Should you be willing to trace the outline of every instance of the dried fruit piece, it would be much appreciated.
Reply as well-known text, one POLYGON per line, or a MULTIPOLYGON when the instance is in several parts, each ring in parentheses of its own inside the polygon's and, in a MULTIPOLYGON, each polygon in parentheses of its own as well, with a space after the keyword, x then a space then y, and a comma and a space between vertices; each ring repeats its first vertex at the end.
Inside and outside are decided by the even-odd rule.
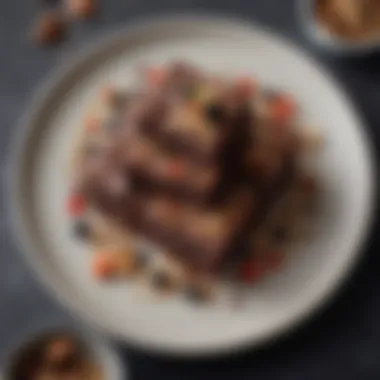
POLYGON ((35 22, 33 29, 33 36, 36 42, 41 45, 50 45, 59 42, 62 38, 65 32, 65 23, 62 15, 57 12, 48 10, 40 14, 35 22))
POLYGON ((95 256, 92 263, 91 268, 92 275, 97 279, 103 280, 111 277, 116 274, 117 270, 117 264, 115 260, 114 256, 108 253, 100 253, 95 256))
POLYGON ((78 216, 82 214, 86 211, 87 207, 87 201, 85 197, 83 195, 79 194, 73 194, 68 198, 67 203, 67 210, 70 216, 78 216))
POLYGON ((288 96, 282 95, 283 96, 278 96, 273 99, 271 106, 271 119, 276 123, 281 123, 281 124, 289 122, 294 116, 296 111, 296 107, 294 102, 292 98, 288 96))
POLYGON ((93 16, 97 9, 97 4, 96 0, 66 0, 67 3, 67 7, 69 14, 77 18, 85 19, 90 17, 93 16))
POLYGON ((257 282, 258 280, 262 278, 265 273, 265 269, 263 265, 259 261, 253 260, 248 260, 244 262, 243 262, 240 269, 240 279, 246 284, 251 284, 257 282))

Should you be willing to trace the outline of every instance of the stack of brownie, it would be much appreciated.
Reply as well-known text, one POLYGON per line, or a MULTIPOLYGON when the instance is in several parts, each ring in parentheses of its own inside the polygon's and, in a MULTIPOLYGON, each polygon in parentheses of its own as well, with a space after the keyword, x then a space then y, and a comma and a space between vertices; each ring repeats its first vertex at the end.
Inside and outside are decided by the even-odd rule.
MULTIPOLYGON (((270 197, 258 174, 256 169, 247 165, 246 159, 255 147, 254 129, 257 122, 250 93, 223 78, 214 78, 186 65, 173 63, 156 82, 147 84, 135 95, 130 98, 113 130, 107 152, 101 155, 103 176, 92 176, 85 186, 88 196, 96 206, 109 216, 117 219, 133 230, 162 247, 193 270, 208 272, 218 270, 227 257, 233 254, 235 247, 251 227, 262 218, 270 197)), ((281 182, 287 170, 280 170, 272 180, 281 182)))

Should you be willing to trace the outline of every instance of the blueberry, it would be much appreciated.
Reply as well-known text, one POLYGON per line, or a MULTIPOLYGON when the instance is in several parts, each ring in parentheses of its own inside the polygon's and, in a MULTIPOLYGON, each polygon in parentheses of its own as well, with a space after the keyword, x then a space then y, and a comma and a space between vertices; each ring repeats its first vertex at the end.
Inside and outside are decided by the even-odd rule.
POLYGON ((80 239, 85 240, 90 238, 92 234, 91 228, 89 224, 86 221, 82 220, 78 220, 74 222, 73 229, 73 235, 80 239))
POLYGON ((190 285, 188 286, 187 286, 185 290, 185 294, 186 298, 195 303, 199 303, 204 302, 207 300, 207 295, 205 291, 205 290, 198 286, 190 285))
POLYGON ((141 249, 137 251, 136 258, 136 264, 138 267, 139 268, 144 268, 147 266, 149 259, 149 255, 145 250, 141 249))
POLYGON ((273 228, 271 233, 273 240, 277 243, 282 243, 287 240, 288 236, 288 234, 286 228, 283 226, 277 226, 273 228))
POLYGON ((211 103, 206 105, 205 110, 205 114, 208 119, 213 122, 218 123, 222 122, 225 118, 225 111, 223 107, 220 104, 216 103, 211 103))
POLYGON ((172 282, 168 274, 162 271, 158 271, 154 273, 152 277, 152 285, 158 289, 167 289, 171 287, 172 283, 172 282))

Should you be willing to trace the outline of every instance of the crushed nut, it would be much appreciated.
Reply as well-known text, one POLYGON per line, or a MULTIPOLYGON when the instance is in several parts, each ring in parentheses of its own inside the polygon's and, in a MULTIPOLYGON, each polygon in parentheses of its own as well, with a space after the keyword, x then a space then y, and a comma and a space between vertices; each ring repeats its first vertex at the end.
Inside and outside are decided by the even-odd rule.
POLYGON ((33 39, 39 44, 43 46, 51 45, 60 41, 64 35, 66 26, 63 17, 59 13, 52 11, 46 11, 39 15, 34 25, 33 30, 33 39))

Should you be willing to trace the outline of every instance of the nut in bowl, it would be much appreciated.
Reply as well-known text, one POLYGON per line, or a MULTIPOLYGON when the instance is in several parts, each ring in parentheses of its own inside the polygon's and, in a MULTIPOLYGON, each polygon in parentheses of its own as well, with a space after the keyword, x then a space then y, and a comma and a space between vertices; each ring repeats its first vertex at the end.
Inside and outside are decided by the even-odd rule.
POLYGON ((27 336, 9 355, 4 375, 4 380, 64 380, 68 379, 75 380, 120 380, 124 379, 125 372, 116 351, 102 340, 75 328, 63 326, 43 328, 27 336))
POLYGON ((380 46, 380 11, 378 1, 374 0, 299 0, 298 5, 299 17, 303 28, 309 39, 323 49, 335 54, 358 56, 375 52, 379 50, 380 46))

